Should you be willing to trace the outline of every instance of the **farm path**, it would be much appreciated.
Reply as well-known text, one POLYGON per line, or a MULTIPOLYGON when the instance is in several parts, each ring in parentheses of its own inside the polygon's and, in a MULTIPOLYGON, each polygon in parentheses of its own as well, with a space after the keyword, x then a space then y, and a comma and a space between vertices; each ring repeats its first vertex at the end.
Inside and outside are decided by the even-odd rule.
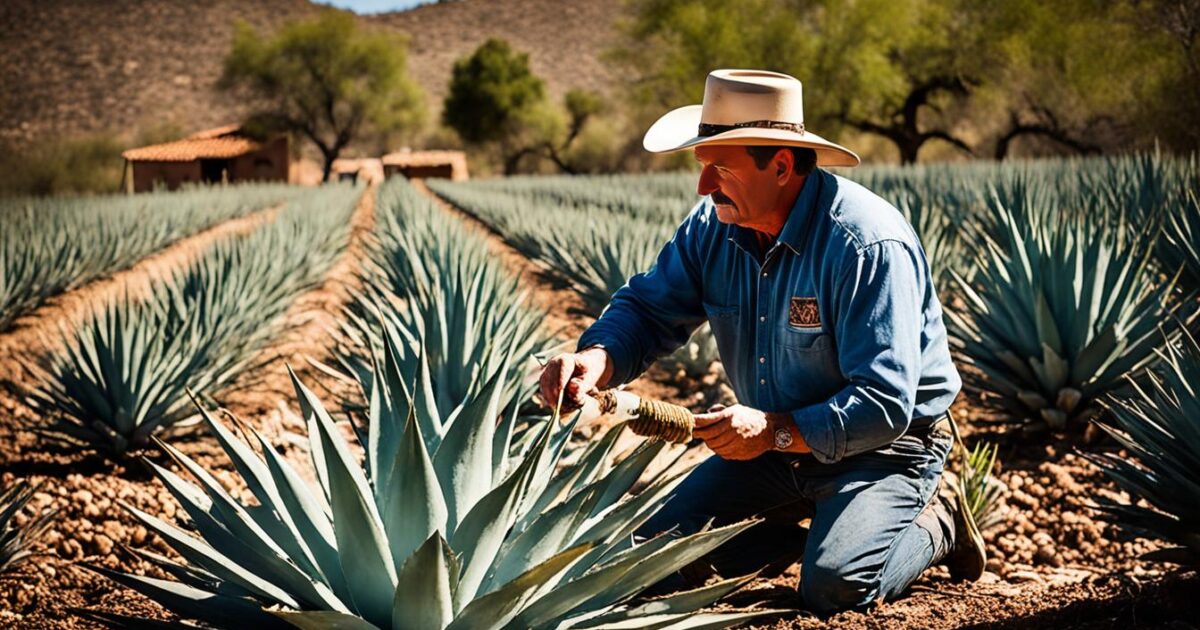
POLYGON ((285 333, 277 342, 262 350, 250 364, 258 367, 245 371, 228 389, 228 393, 218 397, 223 406, 262 431, 273 442, 284 429, 303 433, 301 419, 283 411, 294 406, 295 393, 286 367, 291 367, 303 382, 328 404, 351 392, 353 386, 338 381, 314 368, 312 361, 330 362, 332 340, 331 335, 352 295, 352 290, 361 288, 360 270, 366 261, 368 242, 374 229, 378 184, 371 184, 363 193, 351 217, 349 240, 346 249, 327 272, 322 284, 298 297, 283 316, 285 333))
MULTIPOLYGON (((219 240, 248 233, 274 220, 281 208, 282 204, 262 209, 232 220, 226 221, 178 241, 158 252, 144 258, 131 267, 54 297, 32 312, 18 319, 13 329, 0 335, 0 444, 21 444, 31 437, 15 428, 26 424, 32 412, 22 401, 22 388, 33 377, 19 359, 62 348, 61 330, 71 331, 87 318, 97 307, 126 294, 134 297, 145 294, 155 282, 199 257, 206 249, 219 240)), ((18 448, 9 448, 0 453, 5 458, 14 456, 18 448)))

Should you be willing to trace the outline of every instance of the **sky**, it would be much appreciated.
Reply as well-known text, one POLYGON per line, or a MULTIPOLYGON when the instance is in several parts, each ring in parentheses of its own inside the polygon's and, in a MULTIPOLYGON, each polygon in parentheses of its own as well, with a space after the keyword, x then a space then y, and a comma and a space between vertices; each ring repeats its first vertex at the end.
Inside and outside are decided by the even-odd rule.
POLYGON ((433 0, 314 0, 321 4, 326 4, 353 11, 360 14, 367 14, 403 10, 431 2, 433 0))

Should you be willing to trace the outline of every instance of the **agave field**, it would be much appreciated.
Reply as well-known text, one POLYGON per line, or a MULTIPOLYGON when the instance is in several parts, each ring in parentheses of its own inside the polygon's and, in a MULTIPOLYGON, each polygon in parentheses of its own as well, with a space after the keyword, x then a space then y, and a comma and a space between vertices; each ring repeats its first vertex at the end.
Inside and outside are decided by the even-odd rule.
MULTIPOLYGON (((534 397, 540 360, 573 341, 549 322, 593 320, 630 275, 648 268, 696 199, 693 174, 507 178, 469 182, 391 180, 368 187, 234 186, 134 196, 0 201, 0 626, 29 628, 601 628, 1066 626, 1193 619, 1200 558, 1200 254, 1200 164, 1193 158, 1150 156, 863 169, 844 173, 883 195, 909 218, 931 261, 966 390, 954 409, 965 434, 956 476, 989 544, 988 574, 976 585, 954 583, 934 568, 901 600, 819 621, 803 612, 794 568, 777 577, 722 576, 695 590, 646 596, 643 591, 752 525, 750 520, 687 536, 633 537, 708 451, 637 438, 619 426, 545 410, 534 397), (303 352, 284 360, 273 349, 299 333, 303 352), (69 318, 57 305, 73 297, 88 308, 69 318)), ((705 327, 630 388, 698 410, 728 397, 713 337, 705 327)))

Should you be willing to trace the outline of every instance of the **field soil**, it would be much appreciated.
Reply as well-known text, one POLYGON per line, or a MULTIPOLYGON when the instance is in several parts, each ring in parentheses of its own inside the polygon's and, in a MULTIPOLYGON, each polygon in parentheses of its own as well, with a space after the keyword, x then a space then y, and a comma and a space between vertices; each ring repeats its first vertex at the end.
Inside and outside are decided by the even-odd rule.
MULTIPOLYGON (((1200 578, 1195 571, 1139 560, 1138 556, 1161 545, 1126 533, 1096 519, 1091 506, 1101 498, 1126 498, 1079 454, 1079 450, 1113 449, 1113 444, 1085 445, 1076 437, 1047 437, 1035 442, 996 431, 978 402, 964 396, 954 408, 970 442, 984 438, 1001 443, 1001 479, 1008 485, 1003 523, 985 533, 990 558, 984 579, 974 584, 952 583, 943 568, 933 568, 901 599, 821 620, 801 612, 797 595, 798 565, 776 578, 758 580, 732 597, 731 605, 797 609, 794 613, 758 624, 763 628, 1071 628, 1194 627, 1200 617, 1200 578)), ((13 351, 38 347, 38 336, 24 330, 50 330, 71 325, 78 313, 57 305, 79 302, 79 311, 151 270, 181 262, 148 263, 172 253, 168 249, 128 271, 80 291, 112 286, 86 300, 68 294, 34 314, 16 334, 30 335, 19 340, 0 338, 4 391, 0 404, 0 479, 5 485, 20 477, 42 485, 24 518, 43 509, 58 509, 53 529, 35 547, 40 556, 0 583, 0 628, 96 628, 102 626, 78 614, 81 608, 166 619, 170 617, 156 605, 85 568, 90 565, 165 578, 132 550, 145 550, 175 558, 174 552, 119 506, 121 502, 175 521, 179 506, 139 460, 116 463, 42 447, 25 432, 37 420, 21 400, 29 375, 11 368, 13 351)), ((249 425, 264 431, 292 462, 301 463, 308 455, 298 446, 304 429, 291 410, 293 397, 282 370, 287 362, 322 393, 354 395, 312 366, 310 359, 327 358, 333 325, 365 260, 364 249, 374 217, 373 194, 365 195, 354 215, 350 245, 319 287, 298 298, 286 316, 291 325, 262 355, 264 365, 222 401, 249 425)), ((590 322, 570 289, 557 284, 482 224, 448 204, 442 206, 485 236, 490 250, 528 287, 532 303, 548 310, 547 327, 569 342, 590 322)), ((701 410, 730 396, 715 374, 698 380, 686 378, 666 367, 656 366, 629 387, 637 393, 701 410)), ((239 496, 246 493, 217 444, 204 430, 172 443, 210 470, 225 487, 239 496)), ((690 462, 710 455, 698 444, 682 455, 690 462)), ((605 427, 603 421, 580 428, 581 441, 605 427)), ((162 453, 146 452, 147 457, 167 466, 162 453)), ((235 230, 227 223, 213 230, 235 230)))

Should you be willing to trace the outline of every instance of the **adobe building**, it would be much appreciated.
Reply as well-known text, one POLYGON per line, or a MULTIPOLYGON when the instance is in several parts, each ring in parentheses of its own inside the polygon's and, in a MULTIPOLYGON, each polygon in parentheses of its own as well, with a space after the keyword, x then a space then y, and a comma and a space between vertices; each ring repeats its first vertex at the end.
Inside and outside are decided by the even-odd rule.
POLYGON ((440 150, 430 151, 403 151, 386 154, 382 159, 385 176, 390 177, 398 174, 410 179, 415 178, 443 178, 455 181, 466 181, 468 177, 466 157, 462 151, 440 150))
POLYGON ((130 192, 152 191, 158 185, 173 191, 186 183, 220 183, 254 181, 288 181, 289 162, 287 137, 283 136, 263 142, 242 134, 240 125, 235 124, 202 131, 180 140, 131 149, 121 153, 126 162, 123 174, 123 188, 130 192), (132 178, 128 174, 132 167, 132 178))
POLYGON ((331 166, 331 176, 336 181, 349 181, 355 183, 363 183, 370 184, 380 182, 385 178, 382 164, 380 158, 340 158, 335 160, 331 166))

